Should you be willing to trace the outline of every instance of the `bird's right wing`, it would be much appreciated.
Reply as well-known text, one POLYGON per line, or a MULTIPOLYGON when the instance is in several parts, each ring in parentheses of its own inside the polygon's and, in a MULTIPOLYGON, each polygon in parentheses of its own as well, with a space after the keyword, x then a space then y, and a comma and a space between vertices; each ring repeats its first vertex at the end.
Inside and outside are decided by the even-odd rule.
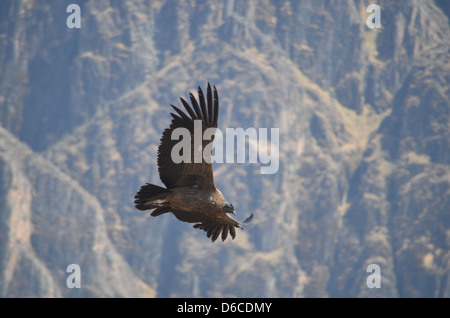
POLYGON ((227 213, 213 214, 198 212, 174 211, 172 212, 178 220, 185 222, 191 223, 195 223, 194 228, 202 230, 206 232, 206 236, 214 242, 221 234, 222 241, 226 240, 229 233, 233 241, 236 236, 236 228, 243 229, 243 226, 251 222, 253 218, 253 213, 246 218, 244 222, 240 223, 228 215, 227 213))
POLYGON ((220 235, 222 240, 225 241, 229 233, 234 240, 236 234, 236 228, 242 228, 240 223, 234 219, 229 216, 230 215, 223 213, 225 214, 216 214, 207 220, 203 222, 195 224, 193 227, 203 230, 207 233, 207 237, 211 239, 213 243, 220 235))
POLYGON ((242 228, 242 224, 232 218, 226 213, 214 214, 195 212, 173 211, 173 213, 178 220, 185 222, 192 223, 197 223, 192 227, 203 230, 207 233, 207 237, 211 239, 213 243, 220 235, 223 242, 225 241, 229 233, 234 240, 236 234, 236 228, 242 228))

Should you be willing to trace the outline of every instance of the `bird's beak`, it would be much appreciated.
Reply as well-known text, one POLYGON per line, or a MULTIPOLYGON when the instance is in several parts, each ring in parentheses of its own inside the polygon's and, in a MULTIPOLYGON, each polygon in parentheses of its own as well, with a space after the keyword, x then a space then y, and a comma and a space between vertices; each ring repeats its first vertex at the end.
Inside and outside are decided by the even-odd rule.
POLYGON ((230 213, 233 214, 235 217, 236 215, 236 213, 234 209, 233 212, 230 213))

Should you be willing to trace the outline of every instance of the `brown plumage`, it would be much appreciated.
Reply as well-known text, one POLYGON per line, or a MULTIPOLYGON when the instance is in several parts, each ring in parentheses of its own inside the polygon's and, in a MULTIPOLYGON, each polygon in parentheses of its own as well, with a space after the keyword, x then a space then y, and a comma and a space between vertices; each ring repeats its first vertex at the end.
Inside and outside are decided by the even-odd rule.
POLYGON ((207 235, 213 242, 220 236, 224 242, 229 233, 234 240, 236 233, 236 228, 242 228, 240 223, 228 215, 235 214, 234 206, 227 202, 220 191, 215 187, 211 159, 212 140, 202 140, 201 162, 195 164, 194 157, 194 120, 201 120, 202 126, 202 136, 207 128, 217 128, 219 105, 218 94, 215 85, 213 92, 208 82, 206 100, 202 88, 198 87, 198 103, 192 92, 189 95, 192 107, 182 98, 179 98, 187 113, 172 105, 176 113, 170 113, 173 118, 170 127, 163 132, 160 145, 158 149, 158 167, 160 178, 166 188, 150 184, 143 185, 135 197, 135 207, 140 210, 155 210, 150 214, 155 217, 169 212, 173 213, 177 219, 184 222, 195 223, 194 227, 205 231, 207 235), (177 128, 186 128, 191 134, 191 162, 174 163, 171 155, 172 149, 180 140, 171 140, 172 132, 177 128), (203 155, 203 151, 207 146, 211 147, 203 155))

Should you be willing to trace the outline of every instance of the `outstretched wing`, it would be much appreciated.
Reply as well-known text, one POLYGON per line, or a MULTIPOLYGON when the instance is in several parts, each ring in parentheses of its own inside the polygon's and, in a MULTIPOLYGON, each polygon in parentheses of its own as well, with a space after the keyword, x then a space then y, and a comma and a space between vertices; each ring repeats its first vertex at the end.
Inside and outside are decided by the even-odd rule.
MULTIPOLYGON (((213 93, 208 82, 206 101, 202 89, 198 86, 198 103, 192 93, 189 94, 192 107, 182 98, 180 98, 187 114, 175 106, 171 105, 176 112, 170 114, 173 118, 170 127, 163 132, 160 145, 158 149, 158 167, 161 180, 167 188, 190 186, 209 187, 214 188, 213 173, 211 159, 212 141, 215 135, 211 133, 211 139, 203 140, 203 135, 206 129, 210 128, 214 129, 217 128, 219 105, 218 94, 215 85, 213 93), (172 140, 172 134, 176 128, 183 128, 189 132, 190 140, 190 149, 183 148, 176 154, 181 157, 187 154, 183 152, 190 150, 190 160, 185 160, 178 163, 174 162, 172 155, 172 148, 184 140, 180 139, 172 140), (194 120, 199 120, 198 124, 201 120, 201 136, 194 136, 194 120), (195 149, 195 137, 201 141, 201 148, 195 149)), ((181 149, 179 144, 176 149, 181 149)))
POLYGON ((225 241, 229 233, 234 240, 236 234, 236 228, 242 228, 240 223, 225 213, 215 214, 209 214, 205 213, 195 212, 173 211, 173 213, 177 219, 184 222, 195 223, 193 227, 203 230, 207 233, 207 237, 211 239, 213 243, 220 235, 223 242, 225 241))

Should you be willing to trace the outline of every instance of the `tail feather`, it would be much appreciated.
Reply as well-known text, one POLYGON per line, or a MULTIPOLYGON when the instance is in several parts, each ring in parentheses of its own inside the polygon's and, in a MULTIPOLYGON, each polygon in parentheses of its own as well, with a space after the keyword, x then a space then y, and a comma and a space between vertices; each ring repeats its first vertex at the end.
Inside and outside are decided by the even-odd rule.
POLYGON ((155 217, 156 216, 170 211, 170 207, 165 203, 165 198, 169 191, 162 187, 147 183, 147 184, 142 186, 137 194, 136 194, 134 203, 136 208, 143 211, 158 208, 162 209, 156 209, 160 211, 155 211, 151 214, 155 213, 155 217))

